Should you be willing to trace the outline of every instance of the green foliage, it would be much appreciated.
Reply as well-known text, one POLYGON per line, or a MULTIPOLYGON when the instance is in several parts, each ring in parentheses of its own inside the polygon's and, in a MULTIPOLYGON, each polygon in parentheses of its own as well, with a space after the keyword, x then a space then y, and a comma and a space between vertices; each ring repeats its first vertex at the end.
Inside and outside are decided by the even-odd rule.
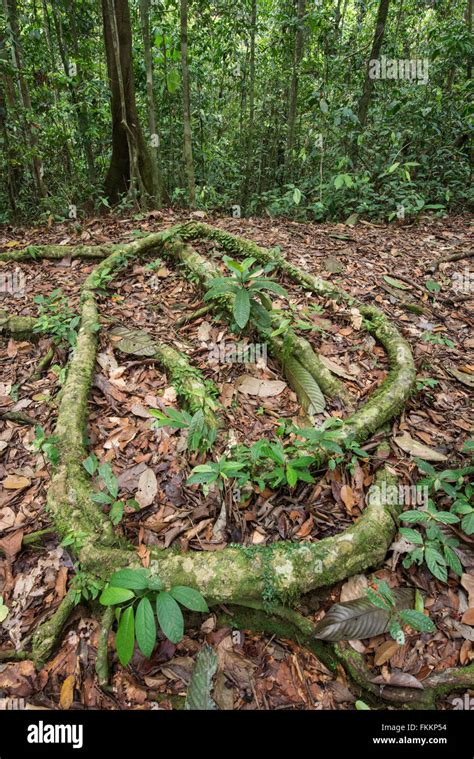
POLYGON ((35 438, 33 442, 33 449, 42 453, 43 453, 47 460, 55 467, 59 462, 60 457, 58 447, 57 449, 58 440, 57 436, 54 435, 47 438, 44 430, 41 425, 35 425, 35 438))
POLYGON ((396 599, 392 590, 385 581, 377 581, 375 589, 369 587, 366 591, 366 595, 373 605, 388 612, 389 614, 389 632, 392 638, 402 645, 405 643, 405 635, 401 626, 406 625, 419 632, 434 632, 436 629, 434 624, 422 611, 413 609, 397 609, 396 599))
MULTIPOLYGON (((303 22, 304 41, 299 69, 294 148, 286 157, 290 84, 294 63, 295 34, 299 27, 294 3, 270 0, 258 5, 254 74, 250 73, 251 14, 248 2, 218 3, 218 14, 212 4, 189 4, 189 23, 193 35, 189 53, 193 140, 198 206, 225 210, 240 202, 246 214, 284 215, 299 219, 345 219, 352 213, 375 218, 413 218, 426 211, 438 214, 465 208, 470 201, 470 143, 473 86, 469 65, 474 47, 462 3, 408 1, 401 14, 389 13, 381 51, 392 59, 429 60, 429 82, 401 78, 375 82, 366 125, 362 131, 357 113, 375 27, 378 3, 362 5, 352 0, 343 5, 342 17, 330 3, 308 3, 303 22), (324 72, 320 81, 313 72, 324 72)), ((0 223, 27 217, 50 223, 65 223, 76 232, 80 216, 111 209, 102 189, 111 142, 110 93, 103 77, 104 49, 100 4, 85 0, 70 9, 64 4, 46 3, 40 12, 32 0, 22 2, 18 19, 24 75, 31 99, 31 109, 26 109, 17 86, 9 87, 2 120, 0 171, 5 180, 0 190, 0 223), (31 162, 42 158, 46 193, 39 193, 31 162), (64 57, 77 65, 75 73, 64 69, 64 57), (30 141, 26 124, 33 124, 34 140, 30 141), (60 39, 49 30, 61 29, 60 39)), ((180 70, 179 14, 176 2, 151 3, 150 16, 155 97, 160 104, 159 136, 162 171, 172 203, 181 204, 186 200, 182 167, 182 146, 176 135, 181 123, 182 82, 180 70)), ((147 89, 139 13, 131 13, 137 110, 142 124, 146 122, 147 89)), ((10 62, 14 41, 7 23, 2 60, 10 62)), ((123 198, 116 207, 118 213, 134 210, 133 198, 123 198)), ((17 83, 18 73, 5 62, 3 76, 17 83)))
POLYGON ((400 518, 402 522, 420 527, 400 527, 400 534, 414 546, 404 559, 403 564, 407 568, 415 564, 421 565, 424 561, 432 574, 443 582, 447 582, 449 569, 459 575, 463 572, 462 563, 455 549, 459 544, 459 540, 442 527, 446 525, 455 525, 468 536, 474 534, 474 488, 468 477, 474 472, 474 465, 452 470, 448 469, 439 472, 428 462, 417 459, 418 468, 427 475, 418 481, 418 487, 426 487, 431 496, 423 509, 405 511, 400 518), (443 507, 438 510, 435 500, 443 507))
POLYGON ((118 479, 114 474, 111 465, 107 462, 101 465, 95 455, 91 454, 88 458, 83 461, 83 466, 92 477, 97 473, 99 477, 99 482, 104 488, 92 494, 92 499, 98 503, 109 507, 108 515, 110 520, 115 525, 119 524, 123 517, 126 506, 131 507, 137 510, 141 508, 135 499, 129 499, 125 502, 123 499, 118 500, 119 486, 118 479))
POLYGON ((179 411, 169 407, 166 414, 156 409, 150 409, 149 412, 156 420, 151 427, 155 428, 170 427, 174 429, 183 429, 187 431, 187 447, 189 451, 194 452, 198 451, 203 452, 210 450, 216 441, 217 433, 216 428, 211 426, 206 423, 204 412, 200 409, 192 415, 185 411, 179 411))
POLYGON ((54 289, 47 298, 41 295, 34 298, 35 303, 39 304, 39 314, 33 330, 37 333, 45 333, 53 337, 56 343, 68 343, 74 347, 77 341, 77 331, 80 321, 80 317, 74 314, 68 303, 66 296, 62 293, 61 289, 54 289))
POLYGON ((230 295, 233 299, 233 316, 238 330, 243 330, 250 321, 264 329, 269 329, 271 325, 271 319, 268 312, 271 308, 271 303, 264 292, 271 292, 283 297, 288 296, 284 288, 270 278, 261 276, 270 271, 273 265, 268 265, 263 268, 254 268, 255 258, 249 257, 240 262, 225 256, 222 258, 233 275, 226 277, 217 277, 212 280, 212 284, 205 296, 204 300, 218 299, 230 295))
POLYGON ((76 605, 80 603, 83 598, 86 601, 96 600, 102 590, 103 584, 95 578, 88 574, 80 570, 76 572, 71 584, 71 589, 75 592, 74 601, 76 605))
POLYGON ((161 580, 146 569, 122 569, 113 574, 100 596, 100 603, 105 606, 115 606, 118 625, 116 636, 116 646, 119 659, 123 666, 127 666, 133 655, 135 640, 144 657, 150 658, 156 645, 157 633, 157 625, 168 639, 173 643, 179 643, 184 633, 184 620, 181 606, 190 610, 203 613, 209 611, 206 601, 197 590, 186 586, 174 586, 166 591, 161 580))
POLYGON ((234 481, 240 486, 244 485, 248 480, 248 472, 245 471, 245 461, 230 460, 223 456, 217 461, 199 465, 193 468, 191 475, 187 478, 187 484, 201 484, 206 492, 210 485, 216 484, 219 490, 223 490, 226 482, 230 480, 234 481))
POLYGON ((423 341, 434 345, 438 345, 445 346, 452 349, 456 347, 454 342, 452 340, 441 334, 429 332, 425 332, 422 336, 423 341))

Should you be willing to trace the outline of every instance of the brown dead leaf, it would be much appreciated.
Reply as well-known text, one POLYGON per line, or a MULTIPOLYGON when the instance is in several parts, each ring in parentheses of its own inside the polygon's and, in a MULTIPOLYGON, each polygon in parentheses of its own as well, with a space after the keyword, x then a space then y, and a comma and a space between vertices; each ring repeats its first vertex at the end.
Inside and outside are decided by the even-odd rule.
POLYGON ((10 663, 5 665, 0 673, 0 688, 6 695, 20 697, 29 697, 36 688, 36 671, 32 661, 22 661, 20 662, 10 663))
POLYGON ((63 682, 61 687, 59 704, 62 710, 69 710, 74 700, 75 676, 70 674, 63 682))
POLYGON ((474 608, 472 607, 467 609, 463 615, 461 622, 467 625, 474 626, 474 608))
POLYGON ((11 489, 18 490, 23 489, 31 485, 31 480, 26 477, 18 475, 9 475, 3 480, 2 484, 5 489, 11 489))
POLYGON ((240 376, 236 384, 236 388, 241 392, 263 398, 276 396, 282 393, 287 386, 285 382, 278 380, 262 380, 247 374, 240 376))
POLYGON ((144 508, 152 504, 158 491, 157 479, 152 469, 146 468, 140 476, 138 483, 138 488, 135 497, 140 506, 144 508))
POLYGON ((447 459, 446 455, 434 450, 423 444, 416 441, 405 431, 401 436, 395 437, 394 440, 398 447, 405 452, 428 461, 432 461, 439 462, 444 461, 447 459))
POLYGON ((311 514, 307 520, 303 523, 296 533, 296 537, 301 538, 306 537, 310 534, 314 524, 314 518, 311 514))
POLYGON ((354 495, 354 493, 351 487, 347 485, 342 485, 340 492, 340 496, 349 514, 353 513, 352 512, 353 506, 357 504, 357 499, 354 495))
POLYGON ((359 598, 365 595, 365 591, 368 586, 368 581, 365 575, 359 574, 351 577, 345 582, 341 590, 340 599, 341 603, 359 598))
POLYGON ((378 647, 374 658, 374 662, 377 666, 381 666, 391 659, 392 656, 399 650, 400 646, 396 641, 392 640, 388 640, 383 643, 378 647))
POLYGON ((0 540, 0 548, 3 552, 7 560, 11 562, 20 551, 21 549, 23 537, 23 530, 17 530, 4 538, 0 540))
POLYGON ((464 573, 461 578, 461 585, 467 590, 469 599, 469 607, 474 607, 474 574, 468 573, 464 573))

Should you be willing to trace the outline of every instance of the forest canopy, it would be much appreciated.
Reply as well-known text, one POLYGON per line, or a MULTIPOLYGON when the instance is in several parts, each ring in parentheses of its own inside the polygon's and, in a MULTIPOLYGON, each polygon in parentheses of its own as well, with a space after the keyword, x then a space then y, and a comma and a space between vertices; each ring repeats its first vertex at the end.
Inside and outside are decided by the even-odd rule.
POLYGON ((180 0, 2 0, 0 23, 0 171, 5 180, 0 187, 0 223, 29 219, 62 221, 105 210, 180 205, 244 214, 288 215, 300 220, 345 220, 352 214, 381 219, 410 218, 427 209, 439 213, 467 208, 472 168, 470 106, 472 99, 472 0, 213 0, 180 0))

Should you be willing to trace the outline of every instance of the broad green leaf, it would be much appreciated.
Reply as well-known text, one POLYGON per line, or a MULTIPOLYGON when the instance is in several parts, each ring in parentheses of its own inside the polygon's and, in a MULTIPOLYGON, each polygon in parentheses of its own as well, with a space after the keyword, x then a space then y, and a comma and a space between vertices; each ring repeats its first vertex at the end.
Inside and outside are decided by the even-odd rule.
POLYGON ((102 605, 107 606, 120 604, 132 599, 135 596, 132 590, 121 587, 109 586, 103 590, 99 600, 102 605))
POLYGON ((199 612, 208 612, 209 610, 206 602, 203 596, 195 589, 185 586, 175 586, 170 589, 170 593, 176 601, 188 609, 199 612))
POLYGON ((156 643, 156 625, 154 613, 149 598, 145 596, 140 601, 137 607, 135 621, 135 631, 138 646, 145 657, 150 658, 156 643))
POLYGON ((135 637, 134 610, 132 606, 124 610, 121 616, 115 640, 118 657, 122 666, 127 666, 133 656, 135 637))
POLYGON ((301 191, 297 188, 295 187, 293 191, 293 202, 296 204, 294 205, 299 205, 302 195, 301 191))
POLYGON ((98 464, 98 459, 94 454, 90 454, 88 458, 83 461, 83 465, 87 472, 92 476, 94 475, 97 470, 98 464))
POLYGON ((361 700, 357 700, 355 703, 355 706, 356 710, 371 710, 371 707, 361 700))
POLYGON ((140 568, 134 569, 125 568, 117 571, 110 577, 110 586, 122 588, 126 588, 132 590, 146 590, 149 586, 149 574, 148 570, 140 568))
POLYGON ((211 696, 213 676, 217 670, 217 655, 213 648, 206 643, 198 653, 189 684, 185 704, 185 710, 214 710, 217 708, 211 696))
POLYGON ((433 632, 437 629, 431 619, 423 613, 416 610, 407 609, 400 612, 400 617, 404 624, 408 625, 414 629, 421 632, 433 632))
POLYGON ((250 316, 250 296, 247 290, 241 287, 236 294, 233 309, 233 315, 238 326, 242 329, 246 326, 250 316))
POLYGON ((182 639, 184 631, 184 622, 183 615, 179 606, 175 599, 167 592, 162 591, 157 595, 156 604, 157 616, 160 627, 164 634, 171 642, 176 644, 182 639))
POLYGON ((438 550, 431 546, 427 546, 425 550, 425 560, 429 570, 436 578, 446 583, 448 575, 445 558, 438 550))
POLYGON ((404 283, 387 275, 384 275, 383 278, 387 283, 388 284, 398 289, 405 290, 410 290, 411 286, 404 283))
POLYGON ((324 410, 326 403, 318 384, 311 374, 294 358, 288 358, 284 363, 285 374, 291 386, 297 394, 300 401, 307 412, 311 414, 317 414, 324 410))

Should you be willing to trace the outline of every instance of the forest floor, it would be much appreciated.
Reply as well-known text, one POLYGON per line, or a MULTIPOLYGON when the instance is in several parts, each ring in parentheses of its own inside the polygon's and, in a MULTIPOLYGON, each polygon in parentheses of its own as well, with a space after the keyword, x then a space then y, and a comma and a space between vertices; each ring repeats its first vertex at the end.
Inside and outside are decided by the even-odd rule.
MULTIPOLYGON (((149 409, 176 406, 176 393, 154 361, 134 358, 115 351, 110 328, 118 324, 142 330, 177 347, 218 386, 226 417, 223 427, 239 443, 274 435, 281 419, 295 419, 301 411, 295 395, 283 382, 273 359, 250 365, 223 362, 223 351, 236 340, 224 324, 205 316, 176 330, 175 322, 203 305, 191 284, 165 264, 149 269, 145 260, 120 273, 99 299, 102 330, 89 411, 89 445, 102 462, 109 461, 118 477, 121 495, 139 500, 140 510, 128 509, 118 528, 133 542, 145 566, 149 545, 212 552, 230 543, 263 544, 277 540, 314 541, 343 530, 360 515, 379 460, 373 458, 377 443, 386 438, 391 446, 385 462, 407 486, 417 478, 413 455, 429 456, 429 449, 445 456, 446 468, 460 465, 462 444, 472 435, 474 417, 470 403, 474 381, 473 258, 441 264, 435 272, 429 271, 440 258, 473 248, 473 235, 467 218, 424 219, 413 225, 309 224, 271 219, 235 219, 209 216, 206 221, 267 247, 278 246, 296 265, 332 281, 366 303, 375 302, 394 321, 412 346, 418 373, 417 391, 391 429, 379 434, 363 447, 369 455, 349 469, 324 472, 315 484, 301 483, 291 495, 266 489, 252 494, 244 503, 236 504, 229 493, 224 523, 216 494, 205 497, 197 486, 185 485, 191 467, 200 461, 198 454, 188 464, 180 431, 152 429, 149 409)), ((219 627, 214 614, 203 616, 201 628, 189 629, 177 647, 163 638, 149 661, 136 652, 130 666, 122 669, 110 647, 112 691, 105 693, 97 686, 94 669, 99 627, 86 605, 80 604, 70 618, 53 659, 37 673, 29 660, 0 665, 0 696, 24 698, 28 704, 45 708, 174 708, 186 691, 196 654, 205 639, 216 648, 220 664, 213 697, 222 709, 353 709, 356 696, 342 673, 335 677, 313 655, 293 642, 219 627)), ((0 628, 0 649, 21 645, 64 596, 75 569, 67 548, 52 534, 41 543, 21 548, 24 535, 50 526, 45 504, 51 467, 34 445, 36 424, 53 434, 60 386, 59 367, 67 362, 66 350, 58 349, 52 367, 36 382, 30 375, 52 343, 44 337, 35 342, 11 340, 0 343, 0 413, 17 412, 30 418, 33 424, 0 421, 0 589, 10 613, 0 628)), ((401 566, 406 545, 399 539, 375 574, 394 587, 407 584, 425 591, 425 605, 437 627, 436 634, 410 634, 402 647, 385 635, 352 643, 365 656, 377 682, 420 688, 428 674, 474 660, 474 613, 466 625, 459 622, 474 602, 474 545, 474 538, 465 538, 461 545, 465 566, 463 582, 451 572, 447 585, 435 579, 424 567, 406 570, 401 566)), ((339 315, 337 303, 311 295, 282 278, 300 318, 300 328, 360 402, 383 382, 387 368, 385 352, 362 330, 356 312, 351 323, 339 315)), ((154 212, 131 218, 95 218, 38 228, 0 228, 0 250, 20 249, 28 245, 120 243, 200 215, 154 212)), ((65 259, 15 264, 25 277, 24 293, 0 293, 0 309, 19 315, 37 315, 35 297, 61 287, 73 308, 77 308, 81 284, 94 267, 94 262, 65 259)), ((360 576, 310 595, 303 609, 316 623, 333 602, 358 597, 367 580, 360 576)), ((330 402, 324 415, 340 416, 342 410, 330 402)), ((198 249, 212 255, 212 242, 200 241, 198 249)), ((12 264, 1 264, 0 274, 12 270, 12 264)), ((229 443, 228 438, 216 447, 221 453, 229 443)), ((452 697, 440 705, 452 709, 452 697)))

